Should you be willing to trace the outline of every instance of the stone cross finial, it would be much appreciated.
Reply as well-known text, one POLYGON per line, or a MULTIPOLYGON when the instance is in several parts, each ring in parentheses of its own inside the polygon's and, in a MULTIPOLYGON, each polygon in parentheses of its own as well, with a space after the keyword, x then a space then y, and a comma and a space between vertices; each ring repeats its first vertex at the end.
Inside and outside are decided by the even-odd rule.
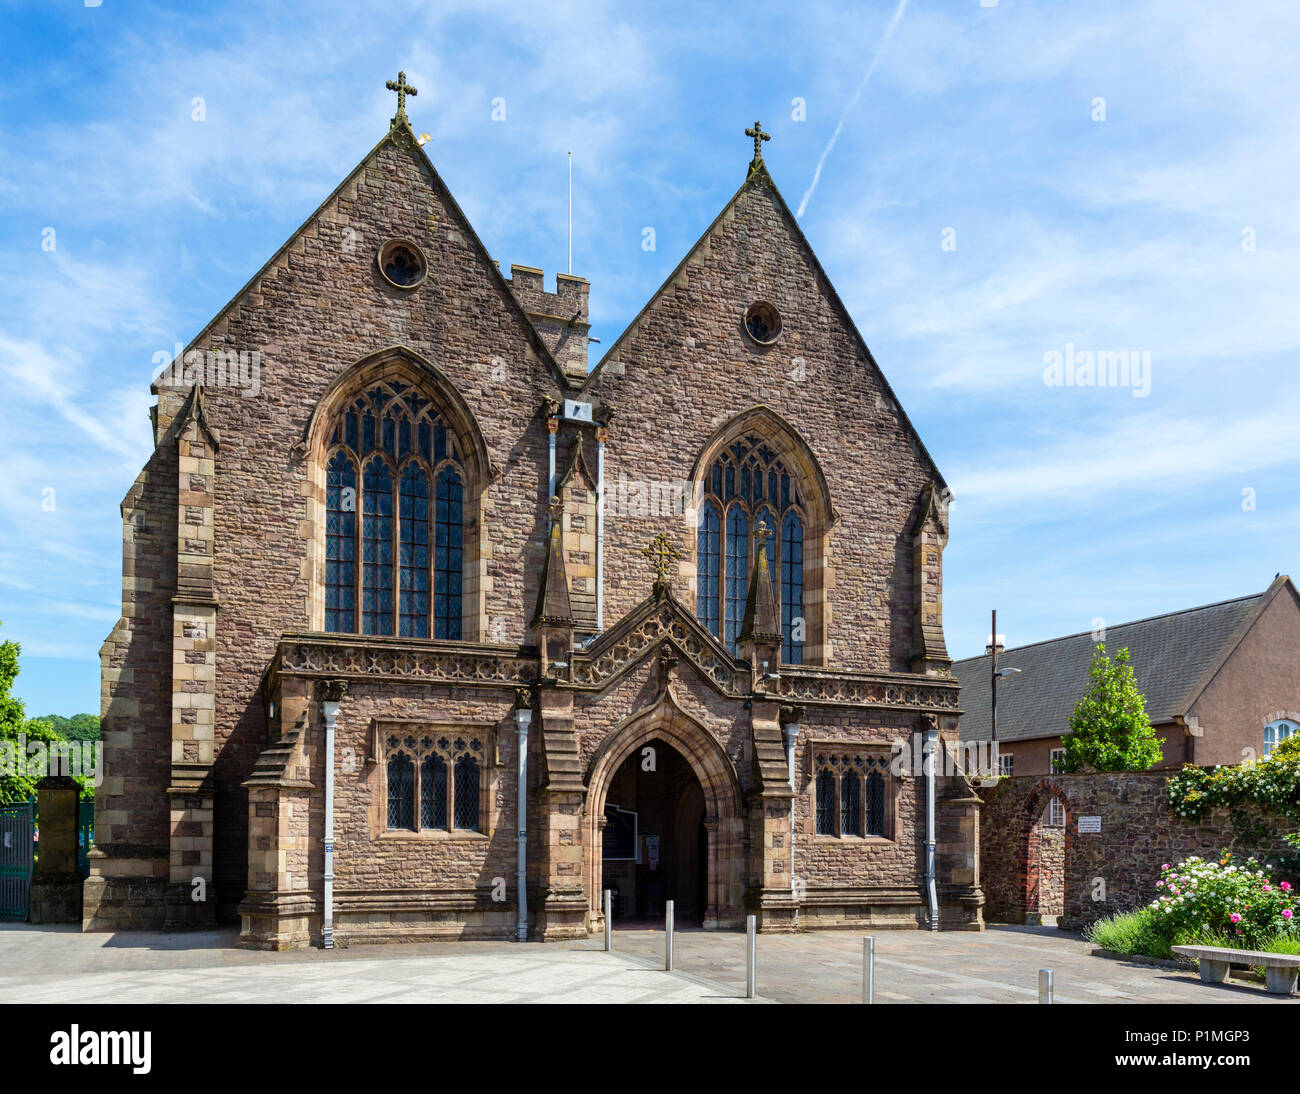
POLYGON ((666 533, 660 531, 654 538, 651 543, 642 549, 643 555, 649 560, 656 579, 654 585, 656 590, 667 589, 670 585, 668 575, 672 564, 681 558, 681 553, 672 543, 666 533))
POLYGON ((756 166, 762 162, 761 145, 761 141, 769 141, 771 138, 771 134, 763 132, 761 126, 761 122, 756 121, 753 128, 746 128, 745 135, 753 138, 754 144, 754 156, 751 166, 756 166))
POLYGON ((394 119, 394 124, 400 118, 405 119, 405 99, 407 95, 415 96, 419 93, 416 88, 406 83, 405 73, 399 71, 398 81, 387 81, 386 88, 398 94, 398 107, 397 114, 394 119))
POLYGON ((772 531, 768 528, 765 521, 760 520, 754 529, 753 535, 755 544, 755 559, 763 552, 766 540, 772 535, 772 531))

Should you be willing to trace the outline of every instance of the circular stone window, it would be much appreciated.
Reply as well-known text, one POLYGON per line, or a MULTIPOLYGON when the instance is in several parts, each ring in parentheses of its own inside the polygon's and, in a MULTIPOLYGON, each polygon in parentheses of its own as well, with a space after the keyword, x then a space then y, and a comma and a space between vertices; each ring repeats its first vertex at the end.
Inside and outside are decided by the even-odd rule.
POLYGON ((418 246, 406 240, 393 239, 386 242, 381 248, 378 255, 378 263, 381 274, 390 284, 402 289, 412 289, 418 286, 426 277, 427 265, 423 253, 418 246))
POLYGON ((781 330, 781 321, 779 313, 770 303, 758 302, 751 305, 746 311, 744 317, 744 325, 747 332, 756 342, 765 345, 773 344, 777 339, 781 330))

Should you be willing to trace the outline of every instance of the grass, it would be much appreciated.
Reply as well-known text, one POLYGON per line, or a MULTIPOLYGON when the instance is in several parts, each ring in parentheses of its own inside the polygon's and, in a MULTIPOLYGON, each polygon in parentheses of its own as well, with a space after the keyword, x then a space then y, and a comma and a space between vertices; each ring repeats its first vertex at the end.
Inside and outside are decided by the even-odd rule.
POLYGON ((1131 912, 1116 914, 1097 921, 1088 926, 1084 932, 1087 939, 1100 948, 1124 955, 1141 955, 1157 958, 1169 958, 1173 956, 1170 947, 1173 941, 1160 930, 1154 914, 1149 909, 1139 909, 1131 912))

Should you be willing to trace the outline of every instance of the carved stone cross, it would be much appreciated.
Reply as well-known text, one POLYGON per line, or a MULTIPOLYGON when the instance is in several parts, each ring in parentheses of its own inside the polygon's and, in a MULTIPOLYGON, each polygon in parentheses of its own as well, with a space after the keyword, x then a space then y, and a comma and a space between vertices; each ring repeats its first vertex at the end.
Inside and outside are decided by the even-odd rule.
POLYGON ((752 163, 755 167, 762 161, 761 146, 761 141, 769 141, 771 138, 771 134, 763 132, 761 126, 761 122, 756 121, 753 128, 746 128, 745 135, 753 138, 754 144, 754 155, 752 163))
POLYGON ((673 544, 665 533, 661 531, 654 538, 651 543, 642 549, 643 555, 649 559, 656 578, 655 583, 656 588, 669 586, 668 574, 673 564, 681 558, 681 553, 673 544))
POLYGON ((753 534, 755 546, 755 557, 756 559, 763 553, 766 540, 772 535, 772 532, 767 526, 765 521, 760 520, 754 529, 753 534))
POLYGON ((398 81, 387 81, 386 88, 398 94, 398 104, 397 117, 405 117, 404 103, 407 95, 415 96, 419 93, 416 88, 407 84, 404 72, 399 72, 398 81))

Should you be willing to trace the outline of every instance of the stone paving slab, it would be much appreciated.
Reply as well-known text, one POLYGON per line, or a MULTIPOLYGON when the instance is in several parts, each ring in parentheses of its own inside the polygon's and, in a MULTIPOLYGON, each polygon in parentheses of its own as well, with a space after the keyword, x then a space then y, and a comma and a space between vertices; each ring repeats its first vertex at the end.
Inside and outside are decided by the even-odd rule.
MULTIPOLYGON (((0 929, 0 1000, 28 1002, 518 1002, 643 1003, 745 1002, 745 936, 737 932, 677 931, 674 974, 662 972, 663 933, 651 930, 615 931, 615 953, 604 954, 600 937, 570 943, 430 942, 271 952, 237 949, 233 930, 207 932, 83 934, 76 928, 1 924, 0 929)), ((1298 999, 1270 995, 1258 984, 1203 985, 1194 973, 1092 957, 1090 942, 1050 927, 1002 927, 980 932, 883 931, 877 934, 876 999, 883 1003, 1037 1003, 1037 969, 1053 967, 1059 1003, 1255 1003, 1287 1005, 1298 999)), ((861 934, 847 932, 758 936, 758 1001, 856 1003, 861 991, 861 934)))
MULTIPOLYGON (((1077 934, 1050 927, 993 926, 983 932, 880 931, 876 935, 876 996, 877 1002, 1037 1004, 1039 968, 1053 968, 1056 1003, 1256 1003, 1285 1005, 1300 1002, 1300 997, 1274 996, 1259 984, 1239 980, 1227 985, 1202 985, 1197 973, 1091 956, 1092 945, 1077 934)), ((862 934, 855 932, 815 932, 757 937, 757 990, 762 997, 784 1003, 855 1003, 861 999, 862 934)), ((745 939, 743 934, 677 930, 673 959, 677 970, 698 973, 723 986, 743 992, 745 981, 745 939)), ((663 960, 663 931, 615 931, 614 949, 654 963, 663 960)), ((581 943, 600 948, 602 939, 581 943)))

